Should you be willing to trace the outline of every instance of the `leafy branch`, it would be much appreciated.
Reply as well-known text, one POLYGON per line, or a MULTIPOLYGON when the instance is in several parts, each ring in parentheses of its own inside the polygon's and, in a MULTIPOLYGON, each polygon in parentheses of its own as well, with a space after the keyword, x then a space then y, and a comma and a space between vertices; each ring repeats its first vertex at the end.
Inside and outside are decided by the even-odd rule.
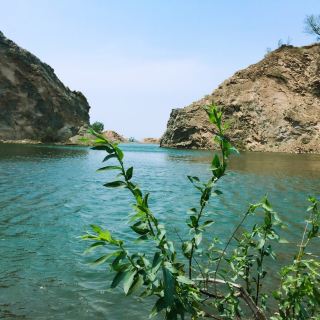
MULTIPOLYGON (((128 189, 133 197, 134 214, 130 216, 129 225, 137 240, 147 242, 150 248, 147 253, 136 252, 130 253, 125 242, 117 238, 108 230, 91 224, 91 231, 82 236, 83 239, 93 242, 85 252, 90 252, 99 248, 109 247, 108 252, 97 258, 92 264, 96 265, 108 262, 115 274, 111 284, 113 289, 122 283, 125 295, 136 293, 142 297, 155 296, 156 300, 150 316, 163 313, 165 319, 171 320, 184 319, 188 314, 193 319, 204 317, 215 319, 241 319, 249 314, 255 319, 266 320, 266 302, 269 296, 264 290, 264 281, 268 274, 265 264, 267 258, 277 259, 272 247, 272 241, 281 241, 278 229, 283 224, 266 197, 259 202, 250 206, 221 250, 214 248, 220 242, 216 237, 207 250, 208 265, 213 267, 213 271, 209 268, 203 269, 201 265, 203 259, 197 256, 202 246, 203 233, 215 221, 202 219, 207 215, 206 208, 212 195, 219 196, 223 193, 215 186, 225 174, 230 155, 236 151, 226 136, 228 126, 223 123, 223 113, 217 106, 212 105, 205 108, 210 121, 216 130, 215 140, 219 153, 214 154, 210 167, 211 174, 207 182, 202 182, 197 176, 187 176, 190 182, 200 194, 198 207, 190 208, 191 214, 186 222, 189 232, 189 240, 184 241, 178 236, 181 241, 182 257, 176 250, 173 242, 168 237, 164 224, 160 222, 149 207, 149 193, 144 193, 134 181, 134 167, 125 168, 124 155, 118 144, 111 142, 94 130, 89 131, 96 137, 94 150, 100 150, 106 152, 103 162, 108 164, 97 170, 101 172, 112 171, 116 172, 116 179, 105 183, 104 187, 128 189), (262 212, 259 222, 254 225, 250 231, 244 230, 239 237, 238 234, 248 217, 258 214, 262 212), (237 242, 234 250, 228 250, 232 241, 237 242), (198 269, 200 274, 193 275, 198 269), (108 163, 116 160, 116 164, 108 163), (194 268, 194 261, 198 268, 194 268)), ((281 271, 281 286, 273 295, 278 302, 279 310, 271 319, 314 319, 320 311, 320 275, 320 265, 318 257, 308 254, 305 250, 311 241, 319 237, 320 217, 318 200, 310 198, 311 205, 309 209, 310 213, 297 254, 292 265, 284 267, 281 271)))

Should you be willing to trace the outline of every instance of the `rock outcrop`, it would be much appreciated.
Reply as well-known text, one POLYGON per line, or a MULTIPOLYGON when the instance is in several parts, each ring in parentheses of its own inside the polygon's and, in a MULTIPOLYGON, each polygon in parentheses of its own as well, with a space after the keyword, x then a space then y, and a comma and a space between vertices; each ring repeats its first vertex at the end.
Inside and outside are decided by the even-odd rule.
POLYGON ((212 138, 213 130, 202 107, 213 102, 223 108, 225 116, 230 123, 229 137, 239 149, 255 151, 290 152, 307 152, 320 153, 320 43, 303 47, 284 46, 268 54, 262 61, 236 73, 232 77, 225 81, 211 94, 185 108, 172 110, 166 131, 161 140, 161 146, 166 147, 205 149, 214 147, 212 138))
POLYGON ((156 138, 154 138, 148 137, 150 138, 144 138, 142 141, 142 143, 147 144, 158 144, 160 143, 160 139, 156 138))
POLYGON ((106 138, 112 142, 119 142, 117 143, 124 142, 128 142, 128 140, 121 135, 116 132, 111 130, 107 130, 102 133, 106 138))
POLYGON ((19 47, 15 43, 8 39, 0 32, 0 140, 39 140, 43 142, 62 142, 66 141, 71 137, 78 134, 79 128, 89 123, 89 105, 82 92, 72 91, 64 85, 55 74, 53 69, 48 65, 42 62, 35 56, 29 52, 19 47))
MULTIPOLYGON (((66 144, 71 145, 94 145, 94 140, 95 142, 96 137, 88 132, 89 127, 88 126, 84 126, 79 129, 79 131, 78 135, 71 137, 66 143, 66 144)), ((102 133, 103 136, 110 141, 113 142, 121 143, 128 142, 128 140, 121 135, 116 132, 111 130, 107 130, 102 133)))

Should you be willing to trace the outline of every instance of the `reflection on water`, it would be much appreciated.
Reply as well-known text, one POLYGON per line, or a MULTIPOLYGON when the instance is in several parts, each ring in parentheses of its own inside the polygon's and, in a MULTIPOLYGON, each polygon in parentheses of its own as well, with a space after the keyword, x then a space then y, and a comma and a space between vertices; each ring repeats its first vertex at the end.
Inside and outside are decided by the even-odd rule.
MULTIPOLYGON (((96 173, 104 156, 103 152, 93 151, 85 147, 0 145, 0 318, 37 319, 146 319, 152 302, 143 303, 134 297, 126 298, 120 290, 109 290, 112 276, 104 266, 93 268, 87 266, 90 258, 82 254, 87 244, 78 239, 90 223, 100 224, 107 227, 127 241, 129 250, 135 250, 138 244, 130 244, 132 236, 126 223, 126 216, 130 212, 129 197, 125 190, 107 190, 101 185, 112 178, 112 173, 96 173)), ((296 249, 297 238, 301 233, 305 216, 306 198, 311 194, 319 196, 320 184, 320 156, 262 153, 244 153, 232 158, 229 172, 218 185, 224 195, 211 201, 207 213, 217 222, 208 232, 207 241, 215 236, 225 239, 231 232, 250 203, 260 200, 266 193, 288 227, 284 234, 291 244, 278 246, 280 263, 287 262, 296 249)), ((174 229, 184 238, 188 236, 183 233, 187 209, 198 203, 198 196, 186 178, 187 174, 208 178, 211 152, 162 149, 156 146, 146 145, 124 144, 126 164, 134 166, 135 179, 144 190, 151 192, 150 203, 158 217, 169 225, 169 232, 179 248, 180 244, 174 229)), ((313 251, 320 252, 316 246, 313 251)))
POLYGON ((44 159, 49 158, 56 158, 77 157, 88 154, 88 148, 86 147, 65 146, 45 145, 32 145, 10 144, 0 144, 0 160, 18 160, 30 158, 40 158, 44 159))
POLYGON ((230 169, 264 175, 271 175, 286 176, 290 177, 295 176, 299 176, 307 178, 314 178, 319 179, 320 165, 320 155, 310 154, 296 154, 274 153, 252 153, 246 152, 237 157, 232 158, 230 169))
MULTIPOLYGON (((247 172, 262 175, 300 176, 311 178, 319 178, 320 166, 320 155, 316 154, 298 154, 276 153, 246 152, 240 152, 242 153, 231 156, 229 167, 230 170, 247 172)), ((201 163, 208 165, 212 159, 212 152, 206 151, 180 150, 181 154, 178 154, 173 150, 168 149, 167 159, 170 161, 187 161, 201 163)))

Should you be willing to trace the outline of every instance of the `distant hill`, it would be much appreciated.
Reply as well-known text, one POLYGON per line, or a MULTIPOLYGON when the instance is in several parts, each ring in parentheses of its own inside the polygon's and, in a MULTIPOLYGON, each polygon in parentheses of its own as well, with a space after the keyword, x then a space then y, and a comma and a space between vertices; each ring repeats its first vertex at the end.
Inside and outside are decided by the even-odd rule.
POLYGON ((214 102, 224 109, 225 117, 229 119, 231 127, 228 132, 229 137, 241 150, 284 152, 309 152, 320 153, 320 43, 303 47, 284 46, 268 54, 262 61, 236 73, 230 78, 225 81, 211 94, 185 108, 172 110, 166 131, 161 140, 161 146, 166 147, 204 149, 213 147, 212 135, 213 130, 201 106, 214 102))
POLYGON ((46 142, 63 142, 76 135, 81 127, 89 124, 89 111, 90 107, 82 92, 72 91, 63 84, 55 74, 53 69, 48 65, 42 62, 35 56, 29 52, 19 47, 15 43, 8 39, 0 31, 0 140, 20 140, 25 139, 38 140, 46 142))

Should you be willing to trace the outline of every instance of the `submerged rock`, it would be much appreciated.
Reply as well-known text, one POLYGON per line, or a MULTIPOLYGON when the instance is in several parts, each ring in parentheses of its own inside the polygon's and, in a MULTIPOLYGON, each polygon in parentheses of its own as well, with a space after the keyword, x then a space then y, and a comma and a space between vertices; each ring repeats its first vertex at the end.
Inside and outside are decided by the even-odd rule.
POLYGON ((167 147, 201 149, 213 148, 213 129, 202 106, 213 102, 224 109, 225 116, 230 123, 228 136, 239 149, 255 151, 300 152, 307 152, 320 153, 320 43, 303 47, 284 46, 268 54, 262 61, 236 73, 230 78, 225 81, 211 94, 185 108, 172 110, 166 131, 161 139, 160 146, 167 147))
POLYGON ((89 105, 86 99, 82 93, 77 91, 72 91, 63 84, 55 74, 53 69, 48 65, 42 62, 35 56, 29 52, 19 47, 15 43, 8 39, 0 31, 0 140, 18 140, 50 142, 64 142, 74 135, 78 134, 79 129, 84 125, 89 124, 89 105))

